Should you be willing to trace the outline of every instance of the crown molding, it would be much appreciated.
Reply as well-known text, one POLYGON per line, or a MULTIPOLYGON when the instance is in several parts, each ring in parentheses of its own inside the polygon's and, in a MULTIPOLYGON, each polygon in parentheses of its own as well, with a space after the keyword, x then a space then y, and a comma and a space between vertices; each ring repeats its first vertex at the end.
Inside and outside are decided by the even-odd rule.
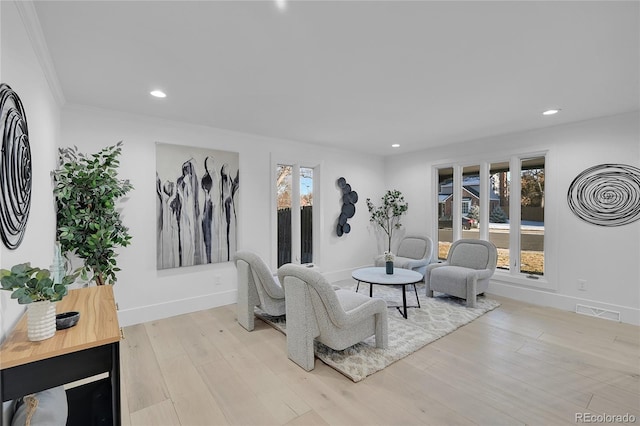
POLYGON ((63 106, 66 102, 53 62, 52 58, 45 39, 33 1, 29 0, 13 0, 20 15, 36 56, 41 66, 44 75, 54 97, 59 106, 63 106))

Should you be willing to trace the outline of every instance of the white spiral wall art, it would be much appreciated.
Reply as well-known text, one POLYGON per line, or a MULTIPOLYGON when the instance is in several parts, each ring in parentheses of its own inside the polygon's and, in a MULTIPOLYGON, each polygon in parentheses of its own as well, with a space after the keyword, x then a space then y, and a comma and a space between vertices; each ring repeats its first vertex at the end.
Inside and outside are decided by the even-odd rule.
POLYGON ((613 227, 629 224, 640 219, 640 169, 633 166, 621 164, 600 164, 587 169, 580 173, 573 181, 569 187, 567 199, 570 208, 582 221, 601 226, 613 227))

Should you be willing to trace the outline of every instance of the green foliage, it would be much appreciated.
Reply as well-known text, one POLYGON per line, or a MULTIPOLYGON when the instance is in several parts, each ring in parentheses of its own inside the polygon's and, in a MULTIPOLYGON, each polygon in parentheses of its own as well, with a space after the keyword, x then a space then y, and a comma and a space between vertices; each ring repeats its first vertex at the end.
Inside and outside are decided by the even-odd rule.
POLYGON ((521 181, 521 206, 539 207, 544 206, 545 174, 544 169, 530 169, 522 172, 521 181))
POLYGON ((68 293, 67 286, 73 283, 79 274, 75 273, 69 276, 64 276, 61 283, 54 283, 50 275, 49 270, 33 267, 28 263, 15 265, 9 270, 4 269, 0 270, 0 282, 2 290, 13 291, 11 298, 16 299, 19 304, 27 304, 40 301, 59 301, 68 293))
POLYGON ((470 208, 468 214, 467 212, 467 217, 472 218, 478 221, 479 221, 479 214, 480 210, 478 205, 472 205, 470 208))
POLYGON ((381 227, 388 237, 388 251, 391 252, 391 242, 394 229, 398 229, 402 226, 400 222, 400 217, 408 211, 408 204, 404 201, 404 197, 400 191, 394 190, 388 190, 385 195, 381 198, 382 202, 381 206, 375 206, 368 197, 366 201, 370 215, 370 222, 374 223, 381 227))
POLYGON ((87 279, 89 272, 98 285, 109 283, 113 284, 116 280, 116 272, 120 270, 117 266, 115 248, 129 245, 131 238, 127 228, 122 222, 120 214, 116 207, 117 201, 128 193, 133 187, 128 180, 119 180, 117 174, 122 141, 115 145, 107 147, 95 154, 87 155, 79 152, 77 147, 59 149, 60 167, 52 173, 54 180, 54 193, 57 210, 57 238, 60 242, 63 254, 74 253, 85 262, 81 270, 83 279, 87 279))
POLYGON ((490 214, 490 222, 493 223, 507 223, 508 218, 502 208, 498 205, 496 205, 493 209, 490 214))

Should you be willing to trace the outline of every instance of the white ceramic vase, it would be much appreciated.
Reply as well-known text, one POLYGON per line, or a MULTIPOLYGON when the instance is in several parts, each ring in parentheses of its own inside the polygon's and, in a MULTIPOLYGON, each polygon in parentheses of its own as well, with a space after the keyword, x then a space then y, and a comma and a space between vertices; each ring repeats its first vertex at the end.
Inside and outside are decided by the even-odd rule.
POLYGON ((33 302, 27 305, 27 323, 28 339, 31 341, 41 341, 53 337, 56 331, 56 309, 55 304, 49 301, 42 301, 38 302, 33 302))

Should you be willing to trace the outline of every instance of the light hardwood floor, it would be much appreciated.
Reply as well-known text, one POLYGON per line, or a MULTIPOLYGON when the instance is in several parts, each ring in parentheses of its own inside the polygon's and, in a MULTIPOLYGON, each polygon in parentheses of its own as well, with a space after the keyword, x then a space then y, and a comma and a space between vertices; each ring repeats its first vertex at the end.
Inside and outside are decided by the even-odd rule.
POLYGON ((121 345, 123 425, 469 425, 549 425, 576 424, 576 413, 636 416, 636 424, 640 423, 640 327, 527 304, 490 295, 501 302, 500 307, 358 383, 354 383, 318 360, 313 371, 306 372, 287 359, 285 336, 257 319, 254 332, 246 332, 236 321, 235 305, 227 306, 128 327, 121 345))

